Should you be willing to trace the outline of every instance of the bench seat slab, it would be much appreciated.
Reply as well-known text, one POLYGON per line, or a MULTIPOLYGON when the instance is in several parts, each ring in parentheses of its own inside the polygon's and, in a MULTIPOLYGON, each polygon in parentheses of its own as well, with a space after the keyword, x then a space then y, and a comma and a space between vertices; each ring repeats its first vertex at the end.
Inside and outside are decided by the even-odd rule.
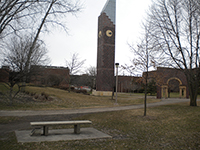
POLYGON ((58 125, 74 125, 74 133, 76 134, 80 134, 80 124, 91 124, 92 122, 88 120, 81 120, 79 121, 54 121, 38 122, 30 122, 30 125, 33 126, 43 126, 43 135, 47 136, 48 134, 48 128, 49 126, 58 125))
POLYGON ((40 122, 30 122, 30 125, 33 126, 42 126, 49 125, 47 126, 54 125, 67 125, 82 124, 91 124, 92 122, 88 120, 84 120, 82 121, 54 121, 40 122))

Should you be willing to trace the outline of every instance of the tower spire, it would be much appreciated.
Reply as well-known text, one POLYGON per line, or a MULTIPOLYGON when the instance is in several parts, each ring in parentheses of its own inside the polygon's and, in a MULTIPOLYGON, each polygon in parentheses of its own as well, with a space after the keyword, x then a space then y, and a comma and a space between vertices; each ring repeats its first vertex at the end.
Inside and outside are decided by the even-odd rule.
POLYGON ((110 18, 114 25, 116 22, 116 0, 107 0, 107 1, 101 13, 106 13, 109 18, 110 18))

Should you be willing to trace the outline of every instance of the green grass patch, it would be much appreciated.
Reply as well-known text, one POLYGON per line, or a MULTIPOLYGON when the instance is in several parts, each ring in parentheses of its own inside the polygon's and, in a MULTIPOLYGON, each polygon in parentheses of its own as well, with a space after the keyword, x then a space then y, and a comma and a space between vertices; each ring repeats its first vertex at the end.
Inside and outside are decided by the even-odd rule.
POLYGON ((93 121, 93 127, 99 130, 112 136, 112 139, 81 140, 75 141, 44 142, 28 143, 17 143, 14 133, 9 134, 6 139, 0 139, 0 148, 5 150, 10 149, 14 149, 18 150, 27 149, 31 150, 40 149, 46 150, 51 149, 61 150, 65 149, 76 150, 84 150, 88 149, 95 150, 133 150, 137 149, 144 150, 148 149, 151 150, 173 150, 190 150, 200 150, 200 107, 192 107, 188 106, 188 103, 181 103, 181 104, 161 106, 147 109, 147 115, 145 118, 143 115, 143 109, 132 110, 113 112, 90 114, 76 118, 74 119, 87 119, 93 121))
MULTIPOLYGON (((4 94, 8 93, 9 91, 9 86, 7 84, 3 83, 0 82, 0 92, 4 94)), ((13 88, 14 91, 17 91, 18 90, 18 86, 16 84, 13 88)))
POLYGON ((170 94, 170 98, 179 98, 180 96, 181 95, 177 92, 171 92, 170 94))
POLYGON ((8 90, 7 86, 3 83, 0 83, 0 90, 1 94, 5 94, 8 90))

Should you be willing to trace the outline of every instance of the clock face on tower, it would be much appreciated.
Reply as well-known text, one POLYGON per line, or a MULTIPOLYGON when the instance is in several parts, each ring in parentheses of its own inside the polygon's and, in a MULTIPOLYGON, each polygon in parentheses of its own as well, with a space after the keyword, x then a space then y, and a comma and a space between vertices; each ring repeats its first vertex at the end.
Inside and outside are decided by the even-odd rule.
POLYGON ((102 36, 104 40, 103 41, 104 43, 109 44, 115 44, 115 29, 111 27, 106 27, 104 28, 103 28, 102 32, 102 36))
POLYGON ((98 35, 100 39, 102 36, 102 32, 100 30, 98 35))
POLYGON ((113 33, 111 30, 107 30, 106 33, 107 36, 110 37, 114 34, 113 33))

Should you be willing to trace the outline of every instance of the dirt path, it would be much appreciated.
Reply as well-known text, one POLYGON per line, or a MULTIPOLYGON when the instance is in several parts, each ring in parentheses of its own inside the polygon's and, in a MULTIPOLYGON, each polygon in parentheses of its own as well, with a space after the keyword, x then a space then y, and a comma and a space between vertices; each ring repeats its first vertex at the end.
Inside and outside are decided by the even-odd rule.
MULTIPOLYGON (((97 108, 73 109, 54 110, 42 111, 30 111, 32 110, 23 111, 17 110, 19 111, 0 111, 0 116, 17 116, 19 117, 28 116, 51 115, 70 115, 77 114, 94 113, 104 112, 117 111, 123 110, 138 109, 142 108, 145 106, 142 104, 138 105, 126 106, 119 106, 114 105, 114 107, 102 108, 97 108)), ((147 104, 147 107, 153 107, 162 105, 178 103, 183 102, 189 102, 189 99, 165 99, 160 102, 147 104)))
MULTIPOLYGON (((8 117, 11 116, 19 117, 18 119, 5 124, 0 124, 0 139, 7 137, 6 134, 8 134, 16 130, 24 130, 31 129, 30 124, 31 121, 53 121, 51 120, 57 121, 72 120, 72 119, 86 114, 93 113, 106 112, 115 111, 126 110, 135 109, 139 109, 145 107, 142 105, 134 105, 132 106, 113 107, 109 108, 93 108, 87 109, 65 110, 61 110, 41 111, 0 111, 0 116, 8 117)), ((164 105, 178 103, 183 102, 187 102, 190 100, 186 99, 169 99, 167 100, 162 100, 161 102, 155 103, 147 104, 147 107, 152 107, 164 105)))

